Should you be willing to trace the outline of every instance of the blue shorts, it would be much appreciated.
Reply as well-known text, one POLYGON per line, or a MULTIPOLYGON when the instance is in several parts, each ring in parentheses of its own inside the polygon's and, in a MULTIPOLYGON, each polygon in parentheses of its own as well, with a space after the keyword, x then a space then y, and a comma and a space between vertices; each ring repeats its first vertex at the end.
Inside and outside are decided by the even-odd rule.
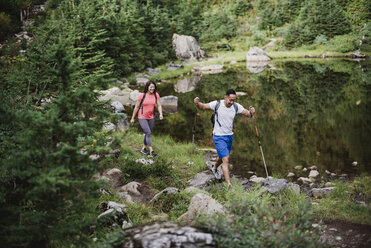
POLYGON ((218 157, 222 159, 230 154, 232 148, 233 136, 234 135, 229 135, 223 136, 213 135, 213 139, 218 155, 218 157))

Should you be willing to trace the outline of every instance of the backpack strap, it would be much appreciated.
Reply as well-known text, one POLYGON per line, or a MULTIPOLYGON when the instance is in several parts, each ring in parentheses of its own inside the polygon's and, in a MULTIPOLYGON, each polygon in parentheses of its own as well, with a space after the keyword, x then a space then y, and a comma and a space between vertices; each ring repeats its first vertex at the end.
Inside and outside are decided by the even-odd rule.
POLYGON ((142 113, 143 115, 143 110, 144 106, 143 108, 143 102, 145 98, 146 94, 147 93, 143 93, 143 97, 140 103, 139 108, 139 110, 142 106, 142 113))
POLYGON ((217 111, 220 106, 220 100, 217 100, 217 102, 215 108, 215 112, 214 110, 215 114, 215 118, 217 122, 219 125, 220 126, 221 126, 220 122, 218 120, 218 115, 217 111))
MULTIPOLYGON (((220 122, 218 120, 218 115, 217 111, 220 106, 220 100, 217 100, 217 103, 215 107, 215 116, 217 123, 218 121, 219 126, 221 126, 220 122)), ((235 103, 233 104, 236 114, 238 113, 238 105, 235 103)))

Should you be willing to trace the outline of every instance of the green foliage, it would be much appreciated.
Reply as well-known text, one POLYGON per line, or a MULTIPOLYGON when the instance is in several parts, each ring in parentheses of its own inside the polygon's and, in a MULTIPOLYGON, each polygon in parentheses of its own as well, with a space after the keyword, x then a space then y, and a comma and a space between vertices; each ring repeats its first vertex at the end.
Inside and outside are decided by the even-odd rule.
POLYGON ((315 211, 316 215, 320 218, 333 219, 338 219, 356 223, 370 224, 371 217, 370 212, 367 205, 363 205, 358 202, 361 201, 365 202, 366 204, 370 204, 371 200, 371 193, 369 189, 369 185, 371 180, 369 176, 365 175, 361 175, 359 178, 355 178, 354 182, 347 183, 341 182, 336 182, 335 189, 329 197, 323 198, 318 200, 319 204, 315 206, 315 211))
POLYGON ((247 15, 247 11, 251 9, 253 7, 250 1, 243 0, 239 0, 233 5, 232 9, 232 13, 238 17, 247 15))
POLYGON ((362 43, 360 46, 360 49, 363 51, 371 51, 371 22, 367 22, 369 23, 364 24, 361 29, 360 32, 360 39, 362 43))
POLYGON ((322 35, 318 35, 315 39, 313 43, 317 45, 327 44, 328 41, 326 36, 321 34, 322 35))
POLYGON ((336 36, 328 42, 328 46, 330 49, 331 50, 344 53, 347 52, 353 51, 357 49, 359 44, 359 39, 357 36, 351 35, 343 35, 339 36, 336 36))
POLYGON ((228 39, 233 37, 236 36, 237 32, 237 25, 235 20, 225 12, 216 12, 212 13, 207 13, 204 18, 204 20, 202 26, 203 31, 201 36, 200 38, 205 41, 210 40, 219 40, 223 38, 227 38, 228 39))
POLYGON ((168 213, 172 216, 169 217, 174 220, 176 220, 179 216, 183 214, 187 211, 191 198, 187 193, 181 192, 180 193, 174 194, 168 194, 162 195, 157 199, 153 202, 153 207, 158 211, 168 213))
POLYGON ((232 183, 233 187, 220 189, 212 196, 220 201, 224 199, 226 206, 230 209, 232 214, 227 217, 223 215, 219 215, 216 217, 202 217, 198 220, 199 225, 204 228, 213 233, 220 247, 306 247, 322 247, 321 243, 310 233, 312 231, 311 224, 312 212, 310 202, 302 195, 298 195, 290 191, 285 192, 277 196, 273 196, 266 194, 256 188, 252 189, 246 193, 242 185, 232 183))
POLYGON ((369 1, 367 0, 354 0, 350 1, 347 1, 346 8, 346 16, 352 26, 352 30, 356 31, 365 24, 371 19, 371 5, 369 1))

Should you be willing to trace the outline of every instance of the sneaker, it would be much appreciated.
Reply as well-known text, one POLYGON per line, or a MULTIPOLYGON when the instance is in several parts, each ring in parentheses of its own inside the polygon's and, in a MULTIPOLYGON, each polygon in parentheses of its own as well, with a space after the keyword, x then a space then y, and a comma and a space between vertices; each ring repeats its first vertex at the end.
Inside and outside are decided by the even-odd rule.
POLYGON ((146 148, 142 148, 140 152, 145 155, 149 155, 150 154, 148 150, 146 148))
POLYGON ((153 157, 157 156, 157 153, 154 151, 150 152, 149 155, 153 157))

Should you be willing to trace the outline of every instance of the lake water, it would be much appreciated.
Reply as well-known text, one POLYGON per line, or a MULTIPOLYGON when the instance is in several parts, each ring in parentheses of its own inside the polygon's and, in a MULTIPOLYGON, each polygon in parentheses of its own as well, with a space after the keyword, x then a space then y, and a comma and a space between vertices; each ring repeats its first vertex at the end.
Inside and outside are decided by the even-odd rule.
MULTIPOLYGON (((222 99, 227 89, 232 88, 239 92, 245 92, 246 96, 239 96, 237 101, 245 107, 252 105, 256 108, 256 121, 261 137, 262 146, 269 174, 286 176, 288 172, 295 172, 294 167, 298 165, 305 167, 316 165, 323 176, 325 170, 339 174, 346 173, 352 175, 357 175, 363 172, 370 174, 371 170, 371 130, 370 125, 371 61, 333 60, 272 60, 272 68, 268 67, 260 73, 252 74, 246 67, 245 63, 224 66, 223 73, 204 75, 199 79, 195 78, 186 85, 178 83, 183 77, 159 84, 159 92, 161 96, 174 95, 178 97, 178 112, 174 114, 165 114, 165 120, 156 122, 155 134, 167 134, 179 141, 191 142, 195 107, 193 103, 194 97, 199 96, 203 103, 218 99, 222 99), (352 166, 353 161, 358 166, 352 166)), ((254 171, 260 176, 265 176, 262 158, 252 120, 240 115, 234 121, 234 141, 231 155, 232 173, 248 177, 247 171, 254 171)), ((195 139, 197 147, 213 147, 212 135, 212 125, 210 121, 211 111, 198 111, 195 139)), ((184 77, 191 78, 195 76, 191 74, 184 77)))

